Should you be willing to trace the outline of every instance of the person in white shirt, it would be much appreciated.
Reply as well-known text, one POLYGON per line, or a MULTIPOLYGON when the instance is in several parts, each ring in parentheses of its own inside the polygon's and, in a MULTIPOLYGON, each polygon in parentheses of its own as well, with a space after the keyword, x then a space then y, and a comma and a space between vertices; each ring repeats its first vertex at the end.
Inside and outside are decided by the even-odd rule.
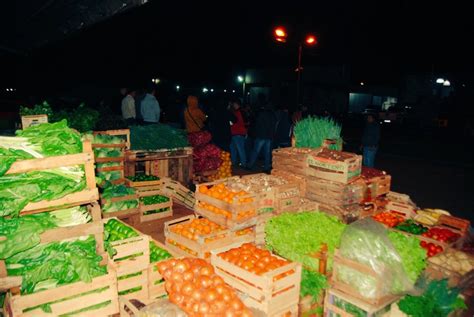
POLYGON ((122 115, 123 119, 127 122, 128 125, 132 125, 135 124, 136 120, 136 116, 135 101, 134 99, 135 95, 135 90, 131 89, 129 89, 126 95, 123 99, 121 105, 122 115))
POLYGON ((159 103, 155 97, 156 89, 154 86, 149 87, 145 96, 142 100, 140 105, 142 118, 145 124, 154 124, 159 122, 161 109, 160 108, 159 103))

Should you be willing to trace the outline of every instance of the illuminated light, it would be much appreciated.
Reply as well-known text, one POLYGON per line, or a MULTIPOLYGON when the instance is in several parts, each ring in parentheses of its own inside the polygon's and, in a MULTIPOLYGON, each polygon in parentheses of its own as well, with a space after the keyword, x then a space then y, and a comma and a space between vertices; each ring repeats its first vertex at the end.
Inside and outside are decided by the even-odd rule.
POLYGON ((228 90, 224 89, 224 93, 228 92, 226 91, 228 90))
POLYGON ((438 78, 436 81, 436 83, 441 84, 442 84, 446 81, 442 78, 438 78))
POLYGON ((305 40, 306 44, 311 45, 315 45, 317 42, 317 40, 315 36, 313 35, 308 35, 305 40))
POLYGON ((180 88, 180 86, 178 84, 176 87, 176 90, 179 90, 180 88))
POLYGON ((210 89, 211 92, 214 92, 214 89, 210 89))
POLYGON ((274 31, 275 35, 278 37, 285 37, 287 36, 286 31, 283 27, 277 27, 274 31))
POLYGON ((240 82, 243 82, 244 78, 241 76, 237 76, 237 80, 240 82))
POLYGON ((207 93, 208 91, 208 90, 205 86, 202 90, 203 93, 207 93))
POLYGON ((443 86, 446 86, 447 87, 451 85, 449 81, 447 80, 445 80, 443 84, 443 86))
POLYGON ((366 84, 364 82, 360 82, 360 85, 363 86, 366 84))
POLYGON ((384 120, 385 123, 391 123, 391 120, 384 120))
POLYGON ((235 93, 235 90, 232 90, 232 93, 235 93))
POLYGON ((250 92, 248 92, 247 95, 250 95, 250 92))

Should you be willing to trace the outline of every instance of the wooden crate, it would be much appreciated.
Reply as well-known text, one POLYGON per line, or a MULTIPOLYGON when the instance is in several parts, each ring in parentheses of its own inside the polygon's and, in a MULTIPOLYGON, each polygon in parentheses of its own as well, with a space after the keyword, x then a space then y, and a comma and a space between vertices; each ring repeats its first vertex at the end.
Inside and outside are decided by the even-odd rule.
POLYGON ((164 182, 162 190, 166 194, 172 197, 174 202, 182 205, 191 209, 193 209, 195 205, 195 193, 184 186, 180 183, 176 181, 172 180, 168 178, 164 178, 164 182))
POLYGON ((366 183, 361 179, 354 180, 353 182, 346 184, 327 180, 315 177, 307 176, 306 196, 305 197, 311 200, 320 202, 320 203, 329 205, 342 206, 361 203, 364 199, 364 195, 366 190, 366 183))
POLYGON ((203 183, 212 181, 212 177, 216 175, 218 172, 217 168, 216 170, 205 171, 199 172, 194 172, 193 179, 193 183, 203 183))
POLYGON ((141 303, 147 306, 152 305, 155 307, 159 307, 163 311, 157 314, 141 312, 139 306, 131 300, 119 298, 120 310, 120 317, 134 317, 149 316, 178 317, 184 317, 188 316, 176 305, 171 303, 168 299, 164 298, 160 299, 156 299, 140 300, 140 304, 141 303))
POLYGON ((99 195, 95 180, 94 165, 94 157, 92 151, 91 145, 89 141, 84 141, 83 146, 83 153, 74 154, 42 158, 17 161, 11 165, 10 169, 5 174, 19 174, 24 173, 77 165, 83 165, 85 170, 86 187, 84 190, 66 195, 58 199, 49 201, 45 200, 37 202, 31 202, 26 205, 20 213, 20 215, 33 214, 58 209, 88 204, 98 200, 99 195))
POLYGON ((274 168, 271 172, 271 175, 274 175, 282 178, 287 180, 290 183, 297 184, 299 188, 301 198, 305 196, 306 188, 306 181, 307 183, 306 177, 305 177, 291 173, 287 168, 287 170, 283 170, 274 168))
POLYGON ((160 177, 168 177, 181 183, 186 185, 191 183, 193 178, 193 172, 192 168, 193 164, 193 150, 190 146, 185 148, 175 149, 170 149, 151 151, 127 151, 126 156, 126 165, 125 176, 132 176, 136 174, 137 170, 141 167, 146 175, 154 175, 160 177))
POLYGON ((417 208, 416 204, 412 201, 409 195, 404 194, 391 191, 387 194, 387 199, 394 202, 398 202, 408 204, 412 206, 412 207, 416 209, 417 208))
MULTIPOLYGON (((140 212, 140 209, 138 204, 137 208, 132 208, 124 210, 112 212, 102 212, 102 217, 104 218, 108 218, 115 217, 120 219, 124 219, 136 216, 139 216, 140 212)), ((103 206, 109 202, 115 202, 133 200, 137 200, 138 202, 138 194, 134 194, 132 195, 128 195, 120 197, 115 197, 108 199, 101 198, 100 202, 102 207, 103 206)))
POLYGON ((329 288, 326 293, 326 297, 324 303, 324 316, 329 317, 358 317, 362 316, 367 317, 374 317, 381 316, 390 311, 392 303, 398 300, 399 297, 395 297, 377 305, 372 305, 344 293, 336 289, 329 288), (360 312, 357 314, 353 314, 345 310, 350 310, 348 309, 343 309, 346 305, 360 312))
POLYGON ((389 200, 385 207, 384 206, 385 211, 392 211, 400 214, 404 216, 405 218, 410 219, 414 218, 416 215, 416 207, 412 206, 411 204, 397 201, 391 201, 389 200))
POLYGON ((367 304, 378 306, 388 302, 394 302, 398 297, 390 294, 383 294, 383 286, 385 282, 383 278, 384 274, 380 274, 376 272, 370 267, 353 260, 345 258, 336 249, 333 259, 333 273, 331 279, 331 284, 333 288, 347 295, 355 298, 367 304), (369 298, 362 294, 356 289, 354 287, 339 279, 338 274, 341 267, 346 267, 357 272, 357 273, 362 274, 375 280, 375 293, 373 298, 369 298))
POLYGON ((272 165, 274 169, 290 171, 294 174, 304 176, 306 175, 307 165, 306 155, 312 151, 312 149, 306 148, 299 148, 290 147, 286 148, 282 148, 273 150, 272 155, 272 165))
POLYGON ((108 266, 108 274, 94 278, 90 283, 78 282, 57 287, 53 289, 45 290, 26 295, 22 295, 17 292, 8 292, 5 299, 4 310, 5 316, 12 317, 45 316, 59 316, 73 313, 101 303, 110 302, 105 306, 94 310, 86 311, 77 314, 77 316, 110 316, 119 313, 119 308, 117 292, 117 277, 116 272, 113 267, 108 266), (51 313, 46 313, 37 306, 50 303, 51 313), (25 311, 34 307, 38 307, 35 310, 25 311))
MULTIPOLYGON (((111 265, 113 265, 117 273, 118 287, 119 297, 142 299, 148 298, 148 270, 150 262, 149 236, 142 234, 135 229, 139 236, 111 242, 110 244, 117 252, 111 260, 111 265), (141 289, 131 293, 121 296, 120 293, 137 287, 141 287, 141 289)), ((105 223, 110 219, 105 219, 104 222, 105 223)))
MULTIPOLYGON (((148 269, 148 283, 149 299, 156 299, 163 296, 167 295, 165 288, 165 283, 163 278, 159 272, 157 266, 159 262, 150 263, 148 269)), ((160 248, 165 250, 170 253, 173 257, 177 257, 181 255, 174 252, 167 247, 163 244, 155 240, 150 237, 150 241, 160 248)))
POLYGON ((161 178, 157 180, 143 181, 133 181, 127 178, 125 178, 125 184, 129 187, 133 187, 139 189, 147 190, 148 187, 151 190, 160 190, 164 186, 166 179, 167 178, 161 178))
POLYGON ((384 195, 389 193, 390 191, 391 180, 391 176, 386 174, 386 172, 372 168, 362 167, 362 171, 361 173, 362 179, 366 182, 367 186, 367 190, 365 196, 365 201, 373 201, 376 197, 384 195))
POLYGON ((163 194, 162 191, 158 191, 139 191, 138 194, 139 200, 140 222, 152 221, 155 220, 173 216, 173 211, 172 207, 173 203, 171 198, 163 194), (145 205, 141 200, 142 197, 156 196, 154 195, 159 195, 167 197, 169 200, 166 202, 158 204, 145 205), (145 213, 149 211, 158 210, 160 209, 168 209, 165 211, 159 212, 146 215, 145 213))
POLYGON ((344 206, 331 205, 319 203, 318 211, 326 213, 330 215, 335 216, 340 219, 343 223, 349 224, 357 220, 366 216, 364 206, 357 204, 348 205, 344 206))
POLYGON ((22 129, 25 129, 31 126, 32 126, 44 123, 48 123, 48 116, 45 114, 41 114, 39 115, 31 115, 21 116, 22 129))
POLYGON ((220 249, 211 251, 211 263, 214 267, 217 274, 223 278, 225 282, 235 289, 248 296, 243 298, 243 303, 248 307, 257 309, 269 316, 274 316, 283 313, 287 309, 294 306, 297 311, 298 306, 301 278, 301 264, 294 262, 274 270, 261 275, 256 275, 222 259, 217 255, 233 248, 239 247, 242 243, 230 245, 220 249), (286 272, 290 272, 294 272, 278 280, 274 281, 274 277, 286 272))
MULTIPOLYGON (((40 243, 43 244, 59 241, 90 235, 94 235, 96 242, 96 253, 104 258, 101 264, 106 264, 107 262, 106 254, 104 250, 103 234, 104 230, 101 220, 100 208, 96 201, 88 206, 87 207, 92 217, 92 222, 75 226, 54 228, 55 229, 50 229, 40 234, 40 243)), ((8 278, 5 264, 2 259, 0 262, 0 283, 4 282, 4 279, 8 278)))
POLYGON ((307 175, 322 178, 326 180, 344 183, 349 183, 361 175, 362 156, 352 153, 335 151, 324 148, 320 148, 311 152, 307 156, 307 162, 308 166, 307 171, 307 175))
POLYGON ((120 136, 125 136, 125 142, 118 144, 93 144, 93 147, 108 147, 112 148, 116 147, 130 149, 130 129, 119 129, 117 130, 111 130, 97 131, 93 131, 93 135, 98 135, 103 134, 101 135, 120 136))
POLYGON ((211 251, 234 243, 238 240, 242 242, 251 242, 255 239, 255 235, 251 234, 242 236, 238 236, 232 231, 225 229, 224 230, 206 235, 200 235, 197 240, 192 240, 184 237, 173 232, 173 227, 179 224, 186 224, 197 218, 194 215, 190 215, 166 222, 165 223, 164 232, 166 240, 166 247, 175 253, 181 256, 191 256, 209 260, 211 251), (185 250, 179 248, 184 246, 185 250))
POLYGON ((116 166, 104 167, 96 168, 96 172, 99 173, 103 173, 116 172, 116 171, 120 172, 120 177, 121 178, 110 181, 113 184, 125 184, 126 182, 126 180, 124 174, 124 165, 123 161, 119 162, 120 165, 116 166))

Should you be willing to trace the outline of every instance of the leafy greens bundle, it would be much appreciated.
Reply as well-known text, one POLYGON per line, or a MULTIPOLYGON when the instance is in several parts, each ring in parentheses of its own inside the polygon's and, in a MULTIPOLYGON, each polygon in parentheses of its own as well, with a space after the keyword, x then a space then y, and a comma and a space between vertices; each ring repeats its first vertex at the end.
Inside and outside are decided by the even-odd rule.
POLYGON ((130 126, 131 140, 131 144, 132 150, 148 150, 169 149, 185 147, 189 145, 186 132, 183 130, 176 129, 164 124, 151 124, 153 125, 137 126, 130 126))
POLYGON ((333 150, 339 150, 342 144, 341 133, 341 126, 333 120, 329 118, 307 117, 309 118, 304 119, 297 123, 294 129, 294 133, 296 138, 296 147, 303 147, 314 148, 321 147, 325 139, 331 139, 336 141, 336 144, 330 145, 329 148, 333 150))

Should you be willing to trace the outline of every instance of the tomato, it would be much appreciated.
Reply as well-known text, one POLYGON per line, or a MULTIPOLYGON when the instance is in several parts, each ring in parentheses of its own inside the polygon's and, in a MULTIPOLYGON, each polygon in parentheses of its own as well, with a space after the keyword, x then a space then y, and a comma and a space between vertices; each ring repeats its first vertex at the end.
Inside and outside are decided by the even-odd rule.
POLYGON ((439 253, 443 251, 443 248, 441 246, 437 246, 436 249, 437 253, 439 253))
POLYGON ((427 245, 426 241, 421 241, 420 246, 421 244, 421 247, 425 248, 427 245))

